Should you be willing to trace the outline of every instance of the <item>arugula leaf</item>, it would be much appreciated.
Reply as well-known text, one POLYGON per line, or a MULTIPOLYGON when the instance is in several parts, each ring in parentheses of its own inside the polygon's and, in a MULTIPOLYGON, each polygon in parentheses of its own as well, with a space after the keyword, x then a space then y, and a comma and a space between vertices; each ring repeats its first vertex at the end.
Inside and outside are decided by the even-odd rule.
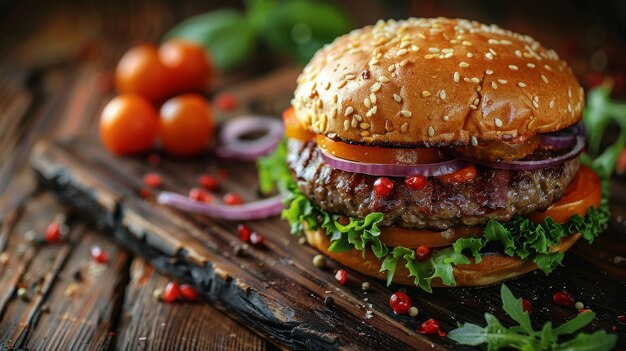
POLYGON ((281 192, 284 193, 288 192, 288 188, 290 185, 295 187, 295 183, 290 172, 286 162, 287 154, 287 140, 285 139, 278 144, 275 150, 272 154, 262 157, 257 160, 257 165, 258 177, 260 189, 263 194, 268 194, 277 189, 281 192))
POLYGON ((592 334, 580 333, 564 342, 559 342, 558 336, 571 335, 590 323, 595 317, 594 312, 585 312, 556 328, 552 328, 552 322, 547 322, 540 331, 535 331, 532 327, 528 313, 523 311, 522 300, 514 296, 505 284, 501 286, 501 297, 504 311, 519 325, 511 327, 504 326, 493 314, 485 313, 486 328, 471 323, 467 323, 449 332, 447 337, 462 345, 476 346, 485 345, 487 350, 498 350, 502 348, 522 350, 551 351, 559 350, 578 351, 603 351, 613 349, 617 342, 617 336, 613 334, 607 334, 603 329, 592 334))

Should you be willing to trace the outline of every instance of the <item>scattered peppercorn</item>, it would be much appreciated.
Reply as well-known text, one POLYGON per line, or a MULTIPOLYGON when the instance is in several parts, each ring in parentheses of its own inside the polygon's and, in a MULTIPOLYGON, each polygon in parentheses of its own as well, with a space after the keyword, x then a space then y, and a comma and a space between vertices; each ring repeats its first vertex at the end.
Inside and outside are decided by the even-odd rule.
POLYGON ((440 336, 446 336, 446 333, 440 329, 439 323, 434 319, 428 319, 420 325, 417 330, 417 333, 424 334, 437 334, 440 336))
POLYGON ((76 283, 70 283, 66 289, 65 291, 65 295, 68 297, 72 297, 77 294, 78 288, 78 284, 76 283))
POLYGON ((239 224, 237 227, 237 232, 238 230, 240 240, 245 242, 249 242, 250 240, 251 229, 247 226, 243 224, 239 224))
POLYGON ((243 201, 240 196, 234 193, 231 192, 227 193, 223 196, 223 203, 227 205, 240 205, 244 202, 243 201))
POLYGON ((212 201, 212 197, 209 193, 202 189, 193 187, 195 188, 190 188, 189 194, 189 198, 195 201, 203 202, 205 203, 209 203, 212 201))
POLYGON ((339 283, 343 285, 347 280, 347 271, 344 269, 338 269, 335 275, 335 279, 339 281, 339 283))
POLYGON ((62 212, 55 214, 53 221, 58 223, 60 224, 64 224, 67 220, 67 214, 62 212))
POLYGON ((3 252, 1 253, 0 254, 0 264, 1 266, 5 266, 8 262, 10 258, 9 254, 7 252, 3 252))
POLYGON ((557 291, 553 296, 553 301, 561 306, 570 307, 574 306, 575 302, 575 301, 572 296, 568 293, 564 291, 557 291))
POLYGON ((261 234, 257 232, 252 232, 250 235, 250 243, 254 245, 259 246, 264 244, 265 239, 264 235, 261 234))
POLYGON ((152 295, 153 299, 158 300, 160 300, 163 293, 163 289, 162 288, 158 288, 154 290, 152 295))
POLYGON ((161 300, 165 302, 170 303, 176 301, 180 296, 180 290, 179 285, 173 282, 169 282, 161 295, 161 300))
POLYGON ((303 245, 307 244, 307 241, 305 237, 303 236, 298 239, 298 243, 301 245, 303 245))
POLYGON ((363 282, 362 285, 362 290, 364 291, 368 291, 370 288, 370 283, 368 282, 363 282))
POLYGON ((185 284, 181 284, 179 288, 180 292, 180 294, 183 298, 185 301, 192 302, 197 301, 198 297, 198 294, 196 290, 191 285, 185 284))
POLYGON ((584 309, 584 304, 581 302, 579 301, 575 303, 574 307, 578 310, 580 310, 584 309))
POLYGON ((411 308, 410 306, 408 313, 410 317, 416 317, 418 315, 419 311, 416 306, 412 306, 411 308))
POLYGON ((412 302, 409 296, 403 292, 399 291, 394 293, 390 296, 389 302, 391 307, 395 314, 406 314, 412 306, 412 302))
POLYGON ((107 253, 99 246, 95 245, 91 247, 90 252, 92 258, 96 263, 103 264, 108 263, 109 259, 109 257, 107 253))
POLYGON ((318 268, 324 268, 326 265, 326 260, 324 256, 320 254, 314 256, 312 261, 314 266, 318 268))
POLYGON ((73 279, 80 282, 81 281, 83 280, 82 274, 80 270, 76 270, 72 275, 73 279))
POLYGON ((238 245, 236 245, 233 247, 233 251, 235 255, 235 256, 239 257, 243 257, 245 255, 245 251, 242 246, 238 245))
POLYGON ((528 314, 531 314, 532 312, 532 306, 528 299, 522 299, 522 308, 524 312, 528 312, 528 314))
POLYGON ((431 255, 431 251, 430 248, 424 245, 420 245, 416 250, 416 258, 419 262, 423 262, 427 260, 430 256, 431 255))
POLYGON ((17 296, 24 301, 29 301, 28 293, 26 288, 22 287, 19 287, 17 291, 17 296))
POLYGON ((324 303, 326 307, 330 308, 334 308, 335 304, 334 298, 330 297, 331 296, 326 296, 324 300, 324 303))
POLYGON ((152 172, 151 172, 144 174, 143 179, 144 184, 149 187, 153 188, 157 188, 161 187, 162 183, 162 179, 160 175, 156 173, 152 172))
POLYGON ((428 182, 426 177, 419 175, 415 176, 409 177, 405 179, 405 184, 409 189, 414 190, 418 190, 422 189, 426 186, 428 182))
POLYGON ((215 190, 218 188, 219 184, 216 178, 213 176, 207 174, 203 174, 198 177, 198 184, 204 188, 210 190, 215 190))
POLYGON ((385 177, 381 177, 376 179, 374 183, 374 189, 377 194, 381 196, 387 196, 392 190, 394 186, 394 183, 389 179, 385 177))
POLYGON ((30 243, 34 242, 36 239, 36 235, 34 231, 32 230, 28 230, 24 235, 25 240, 30 243))

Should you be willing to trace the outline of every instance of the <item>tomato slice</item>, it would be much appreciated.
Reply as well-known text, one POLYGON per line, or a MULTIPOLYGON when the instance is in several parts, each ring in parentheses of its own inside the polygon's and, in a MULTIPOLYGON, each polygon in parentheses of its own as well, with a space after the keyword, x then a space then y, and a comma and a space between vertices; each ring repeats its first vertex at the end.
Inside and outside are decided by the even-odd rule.
POLYGON ((423 164, 443 161, 447 159, 446 155, 440 150, 436 148, 394 148, 359 145, 354 145, 334 140, 319 134, 316 138, 318 146, 325 151, 337 157, 353 161, 365 163, 394 164, 423 164))
POLYGON ((587 214, 589 207, 593 206, 597 208, 600 204, 602 196, 601 191, 601 182, 599 176, 592 170, 585 166, 581 166, 577 174, 565 191, 563 196, 546 210, 534 212, 527 217, 536 223, 542 223, 549 216, 558 223, 562 224, 566 222, 573 216, 577 214, 583 216, 587 214))
POLYGON ((399 227, 381 227, 380 239, 386 246, 391 247, 401 246, 409 248, 416 248, 422 245, 432 248, 452 245, 458 239, 482 235, 484 228, 479 226, 468 227, 467 226, 451 228, 444 231, 420 230, 407 229, 399 227))
POLYGON ((292 105, 283 112, 282 117, 285 130, 285 135, 287 138, 300 140, 303 141, 310 141, 315 138, 315 134, 303 128, 297 119, 292 105))

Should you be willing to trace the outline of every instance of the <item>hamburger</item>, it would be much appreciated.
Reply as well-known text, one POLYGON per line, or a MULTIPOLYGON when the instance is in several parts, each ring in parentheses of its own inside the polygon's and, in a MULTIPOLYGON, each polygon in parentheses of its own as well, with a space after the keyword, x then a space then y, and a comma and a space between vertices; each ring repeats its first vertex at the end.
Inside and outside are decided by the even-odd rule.
POLYGON ((531 37, 473 21, 443 18, 410 20, 387 20, 350 32, 318 51, 299 77, 291 108, 284 113, 286 142, 265 165, 289 194, 283 216, 290 224, 292 232, 304 234, 309 244, 343 265, 370 276, 431 291, 432 287, 486 286, 539 269, 548 274, 562 263, 563 255, 580 237, 591 243, 608 221, 608 211, 600 177, 579 159, 586 143, 581 122, 585 94, 566 62, 531 37))

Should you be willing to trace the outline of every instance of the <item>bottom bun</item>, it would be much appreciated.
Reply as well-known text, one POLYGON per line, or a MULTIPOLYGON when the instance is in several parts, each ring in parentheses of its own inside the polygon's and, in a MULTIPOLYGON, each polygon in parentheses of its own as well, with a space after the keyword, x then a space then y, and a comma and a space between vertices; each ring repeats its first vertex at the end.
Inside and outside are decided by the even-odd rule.
MULTIPOLYGON (((457 265, 453 268, 457 287, 472 287, 493 285, 522 275, 537 269, 537 265, 531 261, 508 256, 501 253, 484 254, 480 263, 474 263, 474 259, 470 258, 471 264, 457 265)), ((363 253, 354 249, 350 251, 338 253, 328 251, 330 241, 324 230, 307 230, 305 232, 308 243, 334 260, 345 266, 372 277, 385 280, 388 273, 379 271, 382 263, 371 251, 367 250, 363 253)), ((409 270, 403 265, 398 265, 393 279, 394 283, 409 285, 414 285, 414 278, 409 276, 409 270)), ((580 238, 581 234, 574 234, 561 239, 559 246, 552 249, 553 252, 565 252, 580 238)), ((448 287, 437 277, 432 282, 432 287, 448 287)))

